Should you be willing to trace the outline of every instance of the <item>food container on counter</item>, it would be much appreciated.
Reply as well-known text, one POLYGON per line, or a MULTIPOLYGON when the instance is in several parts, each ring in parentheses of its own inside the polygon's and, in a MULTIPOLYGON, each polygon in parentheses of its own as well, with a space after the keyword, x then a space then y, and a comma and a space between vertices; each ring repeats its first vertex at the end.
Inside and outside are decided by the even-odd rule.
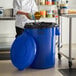
POLYGON ((61 11, 60 9, 61 14, 67 14, 68 13, 68 9, 67 4, 60 4, 60 7, 61 11))
POLYGON ((4 12, 4 16, 14 17, 12 16, 14 16, 13 11, 13 9, 5 9, 4 12))
POLYGON ((0 7, 0 17, 4 16, 3 15, 3 11, 4 11, 3 7, 0 7))

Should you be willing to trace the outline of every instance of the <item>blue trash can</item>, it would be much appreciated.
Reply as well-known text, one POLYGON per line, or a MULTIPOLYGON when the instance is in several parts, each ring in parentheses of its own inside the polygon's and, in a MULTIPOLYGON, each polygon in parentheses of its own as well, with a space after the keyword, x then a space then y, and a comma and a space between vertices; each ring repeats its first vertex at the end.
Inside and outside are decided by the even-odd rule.
POLYGON ((39 69, 45 69, 49 68, 54 67, 55 63, 55 32, 56 26, 55 25, 57 24, 53 23, 49 23, 41 22, 42 23, 38 23, 34 24, 36 23, 26 24, 25 27, 25 31, 23 32, 27 33, 26 32, 30 35, 35 39, 36 45, 37 46, 36 49, 37 49, 35 58, 31 66, 32 68, 39 69))

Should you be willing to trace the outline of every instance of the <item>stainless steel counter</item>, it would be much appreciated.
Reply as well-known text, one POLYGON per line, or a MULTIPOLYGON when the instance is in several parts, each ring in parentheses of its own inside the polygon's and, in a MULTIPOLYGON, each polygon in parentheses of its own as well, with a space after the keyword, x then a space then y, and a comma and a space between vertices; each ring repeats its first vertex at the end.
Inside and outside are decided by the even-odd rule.
POLYGON ((60 54, 60 58, 62 54, 64 56, 68 59, 69 67, 70 69, 72 66, 72 60, 76 60, 76 58, 72 58, 72 57, 71 53, 72 54, 71 50, 72 52, 72 18, 76 18, 76 14, 64 14, 60 16, 65 17, 67 17, 69 20, 69 57, 65 55, 61 52, 59 51, 61 55, 60 54))
POLYGON ((64 14, 60 16, 64 17, 67 17, 76 18, 76 14, 64 14))
POLYGON ((15 17, 0 17, 0 20, 15 20, 15 17))

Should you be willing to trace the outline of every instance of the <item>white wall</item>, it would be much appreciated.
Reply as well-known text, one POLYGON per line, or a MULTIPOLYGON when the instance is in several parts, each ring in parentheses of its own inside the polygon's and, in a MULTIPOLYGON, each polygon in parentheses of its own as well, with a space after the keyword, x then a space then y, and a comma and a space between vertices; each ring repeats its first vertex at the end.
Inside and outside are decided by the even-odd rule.
POLYGON ((76 9, 76 0, 67 0, 70 2, 68 4, 69 8, 74 9, 76 9))
MULTIPOLYGON (((0 20, 0 48, 9 48, 15 38, 15 33, 16 35, 15 28, 15 20, 0 20)), ((3 7, 3 9, 9 9, 13 8, 13 0, 0 0, 0 7, 3 7)))
POLYGON ((0 20, 0 43, 3 42, 10 42, 10 43, 14 40, 16 32, 15 31, 15 20, 0 20))
POLYGON ((13 0, 0 0, 0 7, 2 7, 6 9, 7 8, 13 8, 13 4, 12 6, 13 0))
MULTIPOLYGON (((62 43, 64 44, 68 44, 69 40, 69 23, 68 18, 63 18, 62 21, 62 43)), ((76 29, 76 19, 74 18, 73 17, 72 24, 72 43, 75 44, 76 44, 76 33, 75 35, 76 29)), ((68 5, 69 9, 76 9, 76 0, 69 0, 69 4, 68 5)))

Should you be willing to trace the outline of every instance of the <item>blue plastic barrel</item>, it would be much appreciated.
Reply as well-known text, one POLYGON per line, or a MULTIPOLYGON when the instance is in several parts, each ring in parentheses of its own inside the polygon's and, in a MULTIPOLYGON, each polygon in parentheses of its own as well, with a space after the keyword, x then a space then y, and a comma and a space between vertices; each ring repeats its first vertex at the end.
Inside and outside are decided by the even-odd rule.
POLYGON ((36 43, 37 49, 35 58, 31 66, 32 68, 41 69, 45 69, 49 68, 54 67, 55 63, 55 27, 56 29, 55 25, 57 24, 53 23, 39 23, 37 24, 38 23, 31 25, 30 24, 26 24, 25 27, 25 34, 27 32, 29 34, 34 38, 36 43))

